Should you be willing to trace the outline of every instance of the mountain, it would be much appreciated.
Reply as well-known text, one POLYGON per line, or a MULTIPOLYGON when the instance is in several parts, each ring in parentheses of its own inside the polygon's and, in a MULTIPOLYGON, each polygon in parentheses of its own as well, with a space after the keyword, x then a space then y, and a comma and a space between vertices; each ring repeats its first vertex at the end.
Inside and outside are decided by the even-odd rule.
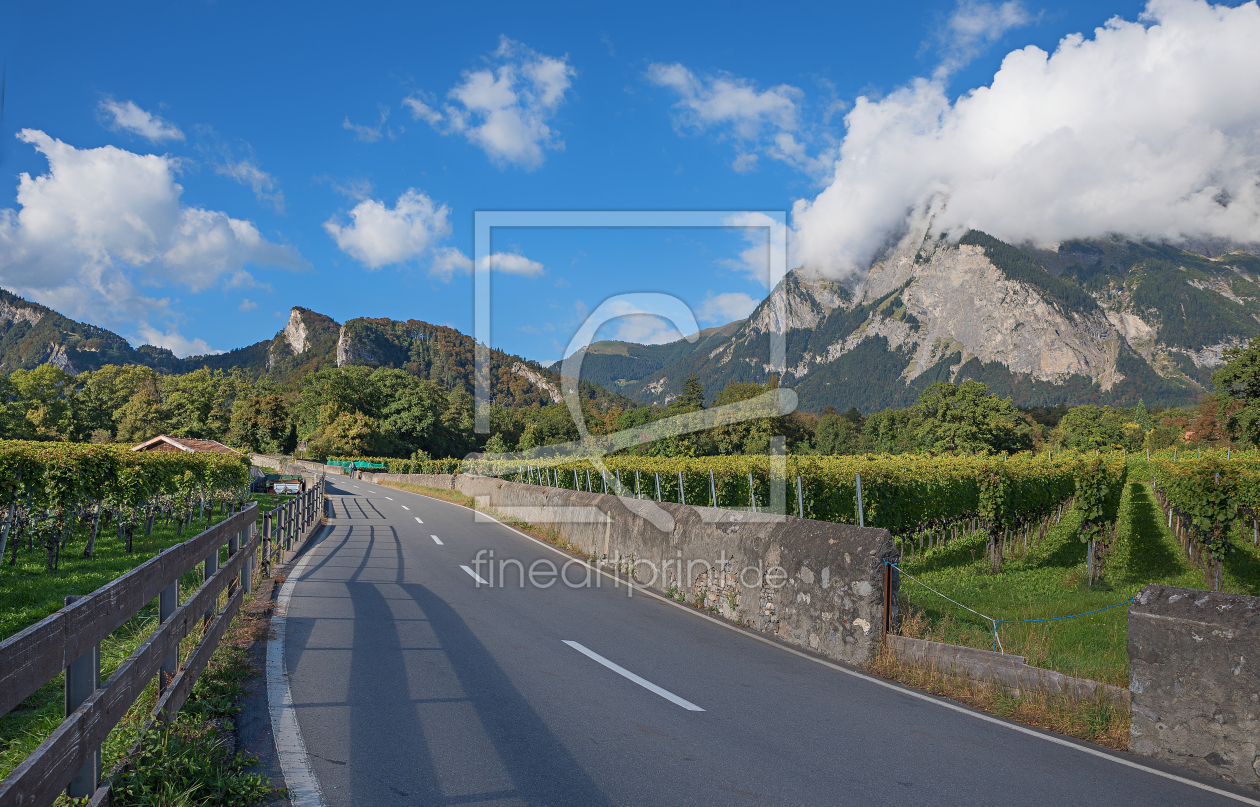
POLYGON ((865 412, 910 404, 930 382, 975 379, 1022 405, 1098 403, 1164 405, 1190 404, 1211 387, 1210 372, 1222 363, 1222 350, 1260 335, 1260 257, 1225 245, 1153 244, 1121 238, 1065 241, 1053 250, 1014 246, 973 230, 956 242, 930 232, 914 234, 848 286, 797 270, 789 273, 747 319, 702 333, 695 346, 685 341, 653 346, 604 341, 589 346, 581 375, 645 403, 667 404, 688 374, 697 373, 711 398, 729 381, 766 381, 770 374, 768 334, 778 327, 786 333, 787 357, 782 383, 797 390, 802 410, 857 407, 865 412))
POLYGON ((122 337, 104 328, 74 321, 44 306, 28 301, 0 288, 0 372, 6 373, 18 368, 31 369, 45 363, 51 363, 71 373, 97 369, 107 364, 143 364, 167 372, 177 372, 181 361, 169 350, 148 345, 135 349, 122 337))
MULTIPOLYGON (((299 306, 292 309, 286 327, 272 338, 221 354, 178 358, 168 349, 146 345, 134 349, 124 338, 103 328, 73 321, 52 310, 0 289, 0 372, 32 368, 51 362, 71 374, 94 370, 108 364, 141 364, 165 373, 186 373, 203 367, 226 371, 242 370, 252 377, 267 377, 279 383, 296 383, 310 371, 352 365, 393 367, 452 388, 474 392, 475 345, 473 339, 457 330, 416 320, 399 321, 381 318, 354 318, 342 324, 325 315, 299 306)), ((512 408, 563 402, 558 372, 523 358, 493 348, 488 352, 491 402, 512 408)), ((580 386, 580 395, 602 409, 610 405, 635 406, 634 402, 585 380, 580 386)))

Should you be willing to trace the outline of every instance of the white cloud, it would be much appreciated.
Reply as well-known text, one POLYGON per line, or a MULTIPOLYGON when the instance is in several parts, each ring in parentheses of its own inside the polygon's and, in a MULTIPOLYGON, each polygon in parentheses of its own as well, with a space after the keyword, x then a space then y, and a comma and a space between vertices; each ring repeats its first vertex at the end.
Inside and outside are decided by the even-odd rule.
POLYGON ((990 85, 976 89, 951 102, 941 81, 920 79, 880 100, 860 99, 845 119, 847 129, 833 183, 811 201, 799 200, 794 207, 796 265, 807 265, 839 278, 862 272, 890 238, 932 222, 932 230, 959 236, 968 228, 982 229, 1008 242, 1050 245, 1065 239, 1118 233, 1153 239, 1205 236, 1260 243, 1260 94, 1254 77, 1260 74, 1260 7, 1253 3, 1230 9, 1192 0, 1152 0, 1137 23, 1114 17, 1087 38, 1077 33, 1064 38, 1052 55, 1032 46, 1008 53, 990 85))
POLYGON ((429 274, 448 283, 455 274, 472 274, 473 260, 456 247, 443 247, 435 251, 434 260, 430 267, 429 274))
POLYGON ((403 126, 396 129, 384 127, 390 113, 390 107, 383 105, 379 105, 380 117, 375 127, 351 123, 347 115, 343 122, 343 128, 355 133, 355 139, 362 142, 373 143, 379 141, 383 133, 393 140, 404 131, 403 126))
POLYGON ((697 319, 703 322, 726 324, 732 321, 746 319, 758 305, 759 301, 746 294, 739 292, 728 292, 715 295, 710 291, 701 303, 697 315, 697 319))
POLYGON ((943 58, 934 75, 939 79, 945 79, 972 61, 987 46, 995 42, 1011 30, 1028 25, 1035 20, 1019 0, 1012 0, 998 5, 972 0, 958 0, 957 6, 939 35, 943 48, 943 58))
POLYGON ((35 177, 21 173, 16 197, 20 210, 0 209, 0 284, 74 318, 109 324, 138 323, 148 328, 149 318, 169 315, 169 300, 139 294, 136 285, 151 287, 174 286, 197 292, 218 285, 247 285, 253 281, 245 267, 252 264, 301 269, 306 264, 295 250, 265 240, 252 223, 218 212, 180 204, 183 188, 174 180, 178 162, 171 157, 137 154, 110 146, 80 150, 36 130, 24 129, 16 136, 44 155, 49 164, 49 173, 35 177))
POLYGON ((242 301, 238 307, 238 311, 244 312, 252 310, 257 308, 257 303, 247 298, 243 298, 242 301))
POLYGON ((627 314, 601 329, 601 333, 611 329, 611 334, 602 333, 596 340, 609 339, 646 345, 665 344, 681 340, 683 336, 673 324, 659 317, 646 314, 627 314))
POLYGON ((100 102, 98 110, 111 129, 117 130, 121 129, 144 137, 153 142, 159 142, 165 140, 184 140, 184 135, 179 128, 142 109, 130 100, 120 103, 111 98, 106 98, 100 102))
POLYGON ((528 277, 534 277, 540 275, 544 272, 544 265, 516 253, 493 253, 492 255, 482 259, 483 265, 487 262, 492 271, 528 277))
MULTIPOLYGON (((590 343, 606 340, 614 340, 648 345, 669 343, 685 338, 669 319, 627 300, 617 300, 599 307, 613 317, 602 323, 590 338, 590 343)), ((586 319, 585 305, 578 310, 579 319, 586 319)), ((582 322, 581 328, 590 328, 590 322, 582 322)))
POLYGON ((761 90, 750 80, 726 74, 704 77, 698 76, 682 64, 652 63, 647 70, 647 78, 653 84, 673 91, 680 98, 675 105, 674 123, 677 129, 704 132, 716 131, 720 138, 735 141, 738 153, 731 166, 738 172, 747 173, 757 168, 758 152, 815 176, 825 176, 831 165, 830 150, 826 146, 818 156, 809 156, 804 143, 796 138, 806 136, 801 125, 803 93, 799 88, 784 84, 761 90))
MULTIPOLYGON (((473 269, 473 260, 456 247, 444 247, 436 250, 434 260, 430 267, 429 275, 448 283, 455 274, 471 274, 473 269)), ((496 253, 481 259, 483 267, 488 266, 492 271, 528 277, 534 277, 542 274, 545 270, 544 265, 517 253, 496 253)))
POLYGON ((771 284, 770 269, 770 228, 776 224, 771 218, 762 213, 741 213, 728 218, 726 223, 730 226, 739 228, 742 239, 748 246, 740 252, 738 259, 720 258, 717 263, 726 268, 743 274, 751 280, 769 288, 771 284))
POLYGON ((249 186, 259 202, 267 203, 274 207, 277 212, 283 213, 285 206, 283 192, 277 189, 278 183, 272 175, 262 170, 252 159, 247 158, 234 162, 229 156, 223 164, 215 166, 216 173, 230 178, 241 184, 249 186))
POLYGON ((399 263, 418 257, 435 241, 445 238, 450 233, 449 208, 445 205, 438 205, 428 196, 414 189, 409 189, 400 196, 392 210, 379 200, 364 199, 350 211, 351 224, 342 227, 335 215, 322 225, 341 250, 371 269, 377 269, 388 264, 399 263))
POLYGON ((132 340, 170 349, 177 357, 182 358, 197 355, 218 355, 225 352, 213 348, 201 338, 190 339, 186 338, 173 329, 164 331, 145 325, 138 328, 138 337, 132 340))
POLYGON ((488 59, 490 66, 480 70, 465 71, 461 81, 446 94, 449 101, 438 108, 435 100, 423 93, 415 93, 403 100, 415 119, 425 121, 443 134, 461 134, 484 150, 496 164, 510 164, 530 169, 540 166, 544 160, 543 148, 563 149, 564 145, 549 125, 576 75, 576 70, 568 64, 567 57, 556 58, 540 54, 522 44, 502 36, 497 50, 488 59))

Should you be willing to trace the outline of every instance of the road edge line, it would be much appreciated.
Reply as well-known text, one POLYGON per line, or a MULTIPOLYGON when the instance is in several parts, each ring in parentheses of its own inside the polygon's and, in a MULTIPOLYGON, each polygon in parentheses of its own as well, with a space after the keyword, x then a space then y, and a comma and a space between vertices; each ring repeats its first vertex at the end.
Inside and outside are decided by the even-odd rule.
MULTIPOLYGON (((298 722, 289 684, 284 645, 286 636, 287 609, 295 584, 312 556, 309 552, 303 552, 302 556, 291 570, 278 594, 269 632, 266 668, 268 705, 277 755, 289 794, 289 800, 296 807, 325 807, 322 790, 314 774, 298 722)), ((327 524, 310 546, 322 541, 333 528, 327 524)))

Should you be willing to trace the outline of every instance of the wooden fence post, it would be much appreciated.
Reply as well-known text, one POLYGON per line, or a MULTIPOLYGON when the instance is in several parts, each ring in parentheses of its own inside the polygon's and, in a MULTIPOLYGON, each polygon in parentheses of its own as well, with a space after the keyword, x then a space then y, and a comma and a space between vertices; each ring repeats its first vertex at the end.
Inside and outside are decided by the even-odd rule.
MULTIPOLYGON (((160 591, 159 597, 159 616, 162 623, 167 622, 178 608, 179 590, 179 582, 177 578, 176 580, 160 591)), ((163 661, 159 673, 159 692, 164 693, 177 672, 179 660, 178 655, 178 645, 163 661)))
POLYGON ((269 578, 271 574, 272 540, 272 517, 270 512, 263 514, 262 561, 262 568, 263 576, 269 578))
MULTIPOLYGON (((70 715, 99 688, 100 674, 100 645, 98 641, 85 653, 65 667, 65 716, 70 715)), ((73 799, 91 796, 95 791, 101 775, 101 753, 98 745, 89 755, 88 760, 67 787, 66 794, 73 799)), ((71 595, 65 597, 65 605, 69 606, 81 597, 71 595)))
POLYGON ((884 569, 884 587, 883 639, 886 644, 886 639, 891 629, 891 596, 892 574, 892 566, 885 560, 884 569))

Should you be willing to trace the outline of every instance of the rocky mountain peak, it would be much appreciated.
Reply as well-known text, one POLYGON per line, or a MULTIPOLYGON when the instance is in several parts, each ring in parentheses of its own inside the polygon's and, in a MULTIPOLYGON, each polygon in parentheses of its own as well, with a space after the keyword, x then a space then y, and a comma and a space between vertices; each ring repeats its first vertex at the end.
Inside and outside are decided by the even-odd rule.
POLYGON ((291 311, 290 317, 283 333, 287 344, 294 354, 301 354, 308 348, 308 334, 306 324, 302 316, 302 309, 295 307, 291 311))

